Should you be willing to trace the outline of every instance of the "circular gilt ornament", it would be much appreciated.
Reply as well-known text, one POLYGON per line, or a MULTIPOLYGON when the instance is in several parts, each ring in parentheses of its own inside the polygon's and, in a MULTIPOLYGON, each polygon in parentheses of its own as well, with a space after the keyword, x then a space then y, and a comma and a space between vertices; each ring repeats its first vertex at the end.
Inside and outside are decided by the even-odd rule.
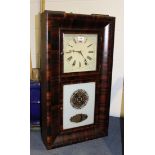
POLYGON ((87 104, 89 97, 86 91, 82 89, 77 89, 79 90, 74 91, 70 99, 70 102, 72 106, 73 107, 77 109, 81 109, 82 108, 87 104))

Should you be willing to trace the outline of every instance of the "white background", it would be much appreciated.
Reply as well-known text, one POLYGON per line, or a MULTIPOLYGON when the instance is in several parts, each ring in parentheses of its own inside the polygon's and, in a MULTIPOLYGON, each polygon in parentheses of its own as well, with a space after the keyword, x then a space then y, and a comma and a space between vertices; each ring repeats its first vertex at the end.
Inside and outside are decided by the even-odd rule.
MULTIPOLYGON (((155 63, 154 58, 155 60, 155 22, 154 18, 155 10, 154 8, 155 4, 150 0, 131 0, 125 3, 125 155, 154 155, 155 153, 154 145, 155 133, 155 90, 154 92, 155 84, 155 73, 154 69, 155 63)), ((1 73, 0 80, 0 102, 1 106, 0 111, 0 121, 1 125, 0 132, 0 139, 1 145, 0 154, 5 155, 9 155, 13 154, 18 155, 26 155, 30 154, 30 149, 29 106, 29 72, 30 40, 30 32, 29 27, 30 23, 29 8, 29 1, 25 0, 14 0, 12 1, 1 1, 0 17, 1 21, 0 35, 1 43, 0 50, 1 54, 0 61, 0 69, 1 73)))
MULTIPOLYGON (((112 83, 111 98, 110 115, 113 116, 120 117, 122 94, 124 73, 124 67, 123 56, 124 54, 123 43, 124 28, 123 21, 124 23, 123 15, 124 17, 123 8, 123 0, 45 0, 45 9, 48 10, 61 11, 85 14, 108 14, 111 16, 117 17, 116 18, 115 36, 114 51, 113 68, 112 83)), ((33 34, 33 38, 31 40, 32 65, 35 69, 35 67, 39 68, 39 54, 38 49, 40 45, 37 37, 35 40, 34 36, 38 37, 39 36, 38 15, 40 11, 40 0, 31 0, 31 24, 32 22, 31 30, 31 34, 33 34)))

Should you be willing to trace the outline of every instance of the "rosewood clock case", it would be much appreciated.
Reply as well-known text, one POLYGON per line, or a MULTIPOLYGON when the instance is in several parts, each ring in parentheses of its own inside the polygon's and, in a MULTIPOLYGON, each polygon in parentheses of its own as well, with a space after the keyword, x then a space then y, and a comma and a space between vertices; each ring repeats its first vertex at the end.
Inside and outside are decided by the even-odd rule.
POLYGON ((107 15, 89 15, 77 14, 54 11, 44 11, 41 15, 41 67, 40 71, 41 79, 41 111, 42 115, 41 120, 41 132, 43 141, 47 149, 49 149, 79 142, 105 136, 108 134, 109 115, 110 98, 111 86, 112 71, 113 57, 114 35, 115 21, 115 17, 111 17, 107 15), (94 123, 89 125, 68 129, 63 130, 63 86, 67 84, 88 83, 90 82, 95 82, 95 102, 94 123), (71 73, 63 73, 63 33, 84 34, 98 34, 97 55, 97 67, 96 71, 75 72, 71 73))

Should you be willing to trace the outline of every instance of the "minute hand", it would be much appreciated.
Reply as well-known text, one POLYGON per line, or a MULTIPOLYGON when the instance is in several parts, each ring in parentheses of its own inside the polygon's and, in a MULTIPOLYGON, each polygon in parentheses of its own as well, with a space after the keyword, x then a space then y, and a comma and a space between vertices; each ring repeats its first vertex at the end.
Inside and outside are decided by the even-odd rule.
POLYGON ((76 51, 81 54, 84 59, 85 63, 86 65, 87 63, 87 61, 83 55, 81 51, 76 51))

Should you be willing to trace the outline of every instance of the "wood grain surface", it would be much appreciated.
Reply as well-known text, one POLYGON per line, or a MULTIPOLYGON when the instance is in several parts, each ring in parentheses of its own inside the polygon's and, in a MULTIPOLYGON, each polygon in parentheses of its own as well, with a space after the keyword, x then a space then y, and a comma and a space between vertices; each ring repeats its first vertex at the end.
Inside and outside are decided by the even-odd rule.
POLYGON ((105 136, 108 134, 109 115, 110 98, 111 86, 112 71, 113 57, 114 35, 115 23, 115 17, 111 17, 106 15, 85 15, 51 11, 44 11, 41 15, 42 30, 41 39, 41 69, 40 73, 41 79, 41 109, 42 117, 41 122, 42 138, 45 145, 47 149, 49 149, 79 142, 105 136), (63 130, 62 126, 63 98, 63 84, 85 83, 86 82, 96 82, 95 110, 95 122, 94 124, 71 129, 63 130), (97 71, 82 72, 68 73, 63 74, 63 64, 62 41, 62 35, 64 32, 77 33, 98 33, 97 63, 97 71))

